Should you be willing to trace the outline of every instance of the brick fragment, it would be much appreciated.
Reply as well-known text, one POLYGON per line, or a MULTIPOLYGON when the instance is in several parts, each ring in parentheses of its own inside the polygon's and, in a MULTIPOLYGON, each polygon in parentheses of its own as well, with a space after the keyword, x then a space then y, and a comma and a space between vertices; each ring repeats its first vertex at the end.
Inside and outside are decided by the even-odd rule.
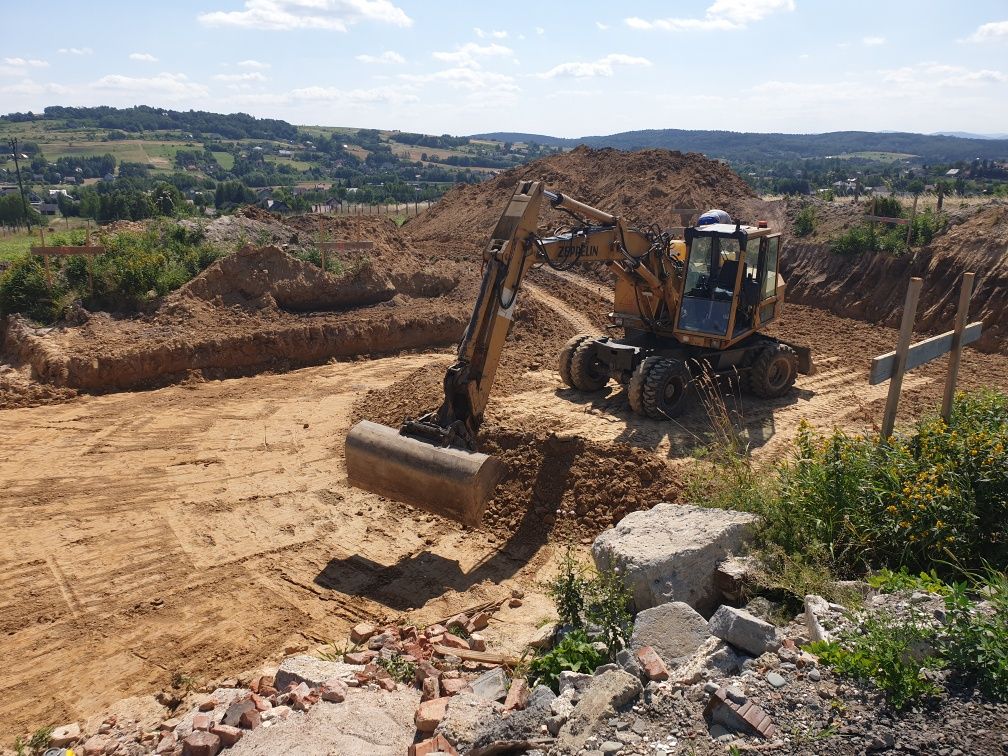
POLYGON ((461 638, 451 633, 446 633, 441 640, 441 644, 450 648, 463 649, 469 650, 469 644, 461 638))
POLYGON ((193 730, 204 731, 209 731, 211 723, 209 715, 206 713, 198 713, 193 716, 192 723, 193 730))
POLYGON ((368 650, 368 651, 353 652, 347 653, 343 656, 343 661, 348 664, 361 665, 365 665, 369 663, 377 656, 376 652, 368 650))
POLYGON ((408 751, 408 756, 427 756, 430 754, 447 754, 450 756, 457 756, 457 751, 443 735, 439 734, 437 736, 410 745, 408 751))
POLYGON ((415 666, 415 680, 417 684, 422 684, 423 680, 429 677, 440 679, 442 673, 428 661, 422 661, 415 666))
POLYGON ((747 700, 744 704, 740 705, 731 700, 725 687, 721 687, 712 694, 704 710, 704 716, 730 729, 760 736, 767 739, 771 739, 775 737, 777 729, 770 716, 760 707, 747 700))
POLYGON ((415 713, 415 723, 418 730, 423 733, 432 733, 445 716, 448 703, 451 699, 446 696, 421 703, 415 713))
POLYGON ((479 631, 488 627, 491 615, 487 611, 482 611, 477 613, 471 618, 470 623, 474 631, 479 631))
POLYGON ((504 705, 505 711, 520 710, 526 707, 529 696, 529 690, 527 682, 524 678, 513 678, 507 694, 504 705))
POLYGON ((216 725, 211 728, 210 733, 218 737, 223 747, 230 747, 234 745, 240 740, 243 735, 243 731, 238 728, 225 725, 216 725))
POLYGON ((442 678, 440 682, 442 692, 444 696, 450 696, 455 695, 470 685, 466 679, 457 677, 455 678, 442 678))
POLYGON ((643 670, 650 680, 655 681, 663 681, 669 679, 669 672, 664 662, 654 649, 650 646, 643 646, 637 653, 638 660, 643 670))
POLYGON ((113 741, 110 737, 104 734, 96 734, 87 739, 83 746, 83 752, 85 756, 101 756, 113 741))
POLYGON ((377 633, 377 628, 369 623, 362 622, 352 628, 350 634, 350 641, 356 644, 364 643, 377 633))
POLYGON ((166 754, 171 753, 175 750, 177 742, 177 737, 173 731, 168 731, 160 740, 155 750, 155 754, 166 754))
POLYGON ((344 701, 348 692, 348 688, 346 684, 340 680, 335 678, 326 681, 320 690, 320 695, 322 700, 332 703, 340 703, 344 701))
POLYGON ((197 731, 186 737, 182 742, 182 756, 215 756, 221 751, 221 741, 218 736, 208 732, 197 731))
POLYGON ((243 729, 253 730, 258 728, 261 723, 261 716, 259 712, 253 708, 242 713, 239 720, 239 727, 243 729))
POLYGON ((425 635, 429 638, 433 638, 436 636, 442 635, 449 630, 443 625, 439 624, 435 624, 425 629, 425 635))
POLYGON ((272 703, 266 698, 257 694, 252 694, 251 699, 254 704, 257 711, 262 712, 272 708, 272 703))
POLYGON ((209 698, 200 703, 198 710, 201 712, 209 712, 213 710, 217 704, 216 700, 212 698, 209 698))
POLYGON ((476 651, 486 651, 486 642, 484 637, 478 633, 473 632, 469 637, 468 644, 470 649, 476 651))
POLYGON ((422 690, 421 701, 425 701, 435 699, 441 697, 440 685, 438 679, 435 677, 425 677, 422 682, 422 690))

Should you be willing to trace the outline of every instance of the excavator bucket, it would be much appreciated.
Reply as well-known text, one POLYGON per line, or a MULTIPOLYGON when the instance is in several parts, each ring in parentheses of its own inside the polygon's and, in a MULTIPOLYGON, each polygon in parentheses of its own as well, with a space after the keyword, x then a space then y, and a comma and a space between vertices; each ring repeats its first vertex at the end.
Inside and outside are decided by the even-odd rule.
POLYGON ((408 503, 432 513, 470 525, 478 525, 496 486, 505 471, 505 467, 497 457, 437 445, 400 434, 398 430, 362 419, 351 429, 345 442, 345 458, 349 484, 383 496, 408 503))

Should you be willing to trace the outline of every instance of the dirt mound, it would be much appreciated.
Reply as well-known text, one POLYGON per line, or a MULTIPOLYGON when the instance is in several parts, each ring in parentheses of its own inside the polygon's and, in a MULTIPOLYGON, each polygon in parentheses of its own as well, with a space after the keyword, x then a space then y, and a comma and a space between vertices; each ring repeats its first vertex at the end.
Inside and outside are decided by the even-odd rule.
POLYGON ((981 209, 950 228, 924 248, 902 257, 880 252, 848 256, 831 253, 824 243, 793 240, 787 245, 782 260, 782 273, 787 278, 787 301, 824 308, 843 316, 889 326, 898 326, 907 285, 911 277, 918 276, 924 279, 918 310, 916 331, 935 332, 946 330, 952 326, 958 301, 959 283, 962 272, 971 271, 977 274, 969 319, 984 321, 984 336, 975 346, 984 351, 1008 351, 1008 205, 996 204, 981 209))
MULTIPOLYGON (((507 171, 484 183, 455 187, 426 212, 407 222, 404 228, 413 241, 455 245, 470 250, 482 247, 519 180, 542 180, 550 188, 624 217, 636 223, 670 225, 669 211, 672 207, 721 208, 740 218, 748 218, 760 203, 748 185, 724 164, 699 155, 653 149, 628 152, 608 148, 596 150, 581 146, 569 152, 548 157, 507 171)), ((570 217, 545 209, 540 219, 544 226, 554 226, 568 221, 570 217)))
POLYGON ((391 299, 396 293, 396 288, 388 278, 377 273, 370 264, 351 274, 339 277, 323 271, 318 266, 295 257, 275 247, 259 248, 246 247, 217 261, 168 297, 167 307, 180 300, 194 297, 222 306, 238 306, 249 309, 278 308, 289 311, 340 310, 356 306, 364 306, 391 299))

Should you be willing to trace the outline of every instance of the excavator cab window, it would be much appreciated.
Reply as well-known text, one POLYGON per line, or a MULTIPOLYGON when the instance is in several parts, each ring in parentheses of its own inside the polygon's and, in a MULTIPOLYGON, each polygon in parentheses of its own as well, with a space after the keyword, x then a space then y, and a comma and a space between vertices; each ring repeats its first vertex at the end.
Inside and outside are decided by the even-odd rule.
POLYGON ((747 240, 745 250, 745 266, 741 282, 732 337, 737 337, 752 329, 755 310, 761 298, 760 293, 760 262, 765 242, 759 237, 747 240))
POLYGON ((684 290, 679 316, 678 329, 718 336, 726 336, 733 305, 737 275, 742 259, 745 240, 745 234, 734 234, 728 235, 698 232, 689 235, 688 243, 689 249, 684 290))

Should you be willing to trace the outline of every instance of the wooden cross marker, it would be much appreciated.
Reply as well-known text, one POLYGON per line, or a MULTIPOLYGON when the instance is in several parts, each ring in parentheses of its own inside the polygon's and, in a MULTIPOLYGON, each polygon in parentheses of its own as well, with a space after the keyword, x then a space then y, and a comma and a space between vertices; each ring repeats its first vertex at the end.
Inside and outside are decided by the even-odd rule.
POLYGON ((868 382, 873 385, 889 379, 890 383, 881 432, 882 440, 888 439, 893 432, 903 377, 906 371, 924 364, 944 354, 951 352, 950 362, 942 408, 942 415, 947 423, 950 418, 962 347, 979 339, 982 334, 982 323, 977 322, 966 325, 974 278, 974 273, 964 273, 954 330, 924 340, 915 344, 910 344, 922 282, 921 278, 912 278, 909 284, 896 351, 875 357, 872 361, 868 382))

